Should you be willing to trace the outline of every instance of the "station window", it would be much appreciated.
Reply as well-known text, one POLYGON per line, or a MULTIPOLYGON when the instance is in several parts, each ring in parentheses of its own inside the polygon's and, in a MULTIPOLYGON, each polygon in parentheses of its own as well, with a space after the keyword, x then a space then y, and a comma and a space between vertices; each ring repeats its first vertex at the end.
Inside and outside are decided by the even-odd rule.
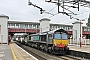
POLYGON ((10 24, 8 24, 8 28, 10 28, 10 24))
POLYGON ((64 31, 65 29, 65 27, 63 26, 64 31))
POLYGON ((60 28, 63 29, 63 27, 60 28))
POLYGON ((19 24, 16 24, 16 28, 20 27, 19 26, 19 24))
POLYGON ((36 25, 33 25, 33 28, 36 28, 36 25))
POLYGON ((29 24, 29 28, 33 27, 31 26, 33 25, 29 24))
POLYGON ((69 30, 68 26, 67 29, 68 30, 69 30))
POLYGON ((54 29, 56 29, 56 26, 54 26, 54 29))
POLYGON ((71 28, 72 27, 69 27, 69 31, 71 28))
POLYGON ((20 24, 20 28, 23 28, 23 24, 20 24))
POLYGON ((55 28, 58 29, 58 26, 55 28))
POLYGON ((89 31, 90 31, 89 27, 88 30, 89 31))
POLYGON ((37 29, 37 25, 35 25, 36 30, 37 29))
POLYGON ((59 28, 61 29, 61 25, 59 28))
POLYGON ((14 28, 14 24, 10 24, 10 28, 14 28))
POLYGON ((67 27, 65 27, 65 30, 67 30, 67 27))
POLYGON ((84 27, 84 31, 87 31, 86 27, 85 29, 84 27))
POLYGON ((28 24, 25 24, 25 28, 29 27, 28 26, 28 24))
POLYGON ((30 28, 33 28, 33 24, 32 27, 30 28))

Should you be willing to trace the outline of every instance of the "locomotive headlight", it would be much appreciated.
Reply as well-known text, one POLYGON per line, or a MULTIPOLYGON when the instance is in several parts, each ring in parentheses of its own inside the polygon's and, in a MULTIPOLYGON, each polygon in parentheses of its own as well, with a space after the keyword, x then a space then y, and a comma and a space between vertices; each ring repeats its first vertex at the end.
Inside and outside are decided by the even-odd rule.
POLYGON ((68 45, 65 45, 66 49, 68 45))
POLYGON ((56 47, 58 44, 55 44, 56 47))
POLYGON ((69 45, 64 45, 67 46, 69 45))

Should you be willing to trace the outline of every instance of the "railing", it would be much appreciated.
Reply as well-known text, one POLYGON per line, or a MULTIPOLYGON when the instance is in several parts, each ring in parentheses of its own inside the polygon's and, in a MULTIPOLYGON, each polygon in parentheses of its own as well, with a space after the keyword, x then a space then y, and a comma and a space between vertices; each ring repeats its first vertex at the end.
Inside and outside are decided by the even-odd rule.
MULTIPOLYGON (((82 45, 90 45, 90 39, 82 39, 82 45)), ((80 41, 74 40, 70 39, 72 40, 69 39, 69 44, 73 44, 80 45, 80 41)))
POLYGON ((90 39, 82 39, 82 44, 85 45, 90 45, 90 39))

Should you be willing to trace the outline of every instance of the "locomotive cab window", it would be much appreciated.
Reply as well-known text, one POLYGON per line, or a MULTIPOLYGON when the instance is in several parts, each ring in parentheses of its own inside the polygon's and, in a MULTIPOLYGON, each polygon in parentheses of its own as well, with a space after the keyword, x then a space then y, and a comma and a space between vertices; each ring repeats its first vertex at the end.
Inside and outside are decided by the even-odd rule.
POLYGON ((54 35, 54 39, 61 39, 61 34, 55 33, 54 35))
POLYGON ((65 33, 55 33, 54 35, 54 39, 68 39, 68 35, 65 33))
POLYGON ((68 37, 66 33, 62 33, 62 39, 68 39, 68 37))
POLYGON ((53 38, 52 34, 49 34, 48 37, 48 39, 53 39, 53 38))

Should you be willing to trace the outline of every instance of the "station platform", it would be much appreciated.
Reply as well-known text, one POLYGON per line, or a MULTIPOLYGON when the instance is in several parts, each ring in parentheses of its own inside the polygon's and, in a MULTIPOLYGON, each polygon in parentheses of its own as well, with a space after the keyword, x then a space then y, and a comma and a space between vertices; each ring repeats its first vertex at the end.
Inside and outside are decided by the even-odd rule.
POLYGON ((88 53, 90 53, 90 45, 82 45, 80 48, 80 45, 73 44, 69 44, 68 46, 70 50, 78 51, 88 53))
POLYGON ((10 43, 10 45, 4 44, 0 44, 0 60, 39 60, 24 50, 20 47, 14 43, 10 43))
POLYGON ((11 43, 10 45, 11 49, 14 59, 15 60, 39 60, 27 52, 17 45, 15 43, 11 43))
POLYGON ((9 45, 5 44, 0 44, 0 60, 14 60, 13 57, 11 50, 9 45))

